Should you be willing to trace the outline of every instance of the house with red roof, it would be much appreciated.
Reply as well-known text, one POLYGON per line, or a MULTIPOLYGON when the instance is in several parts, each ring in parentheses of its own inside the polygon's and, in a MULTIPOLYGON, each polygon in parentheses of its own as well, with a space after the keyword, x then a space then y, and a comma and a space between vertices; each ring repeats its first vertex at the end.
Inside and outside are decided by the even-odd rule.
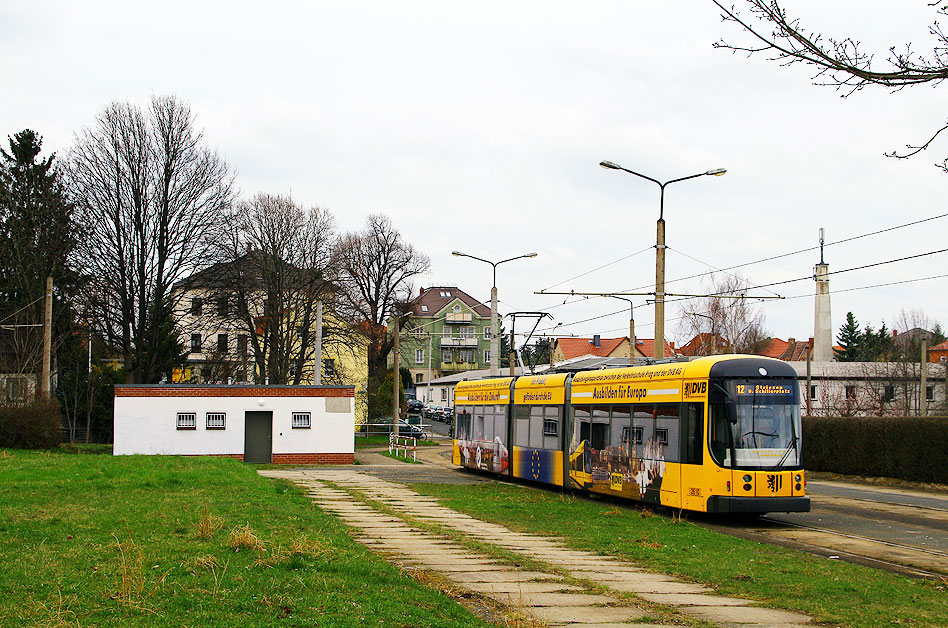
POLYGON ((945 341, 928 349, 928 361, 931 363, 943 363, 948 362, 948 341, 945 341))
POLYGON ((435 286, 421 289, 410 305, 410 319, 403 329, 401 339, 401 366, 409 368, 415 383, 427 382, 448 374, 487 368, 490 363, 490 307, 455 286, 435 286))
MULTIPOLYGON (((601 338, 597 335, 590 338, 563 337, 555 339, 553 349, 553 362, 558 363, 564 361, 586 356, 597 357, 609 357, 628 358, 630 345, 628 337, 610 338, 601 338)), ((634 357, 654 357, 654 339, 636 338, 634 357)), ((665 346, 665 357, 673 357, 681 354, 676 349, 674 343, 666 341, 665 346)))

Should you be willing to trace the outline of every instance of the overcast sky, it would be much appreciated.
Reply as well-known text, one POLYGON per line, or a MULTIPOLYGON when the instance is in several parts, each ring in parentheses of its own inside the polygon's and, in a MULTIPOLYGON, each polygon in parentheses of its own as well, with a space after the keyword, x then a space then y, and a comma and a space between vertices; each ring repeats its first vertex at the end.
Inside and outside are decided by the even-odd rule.
MULTIPOLYGON (((550 309, 560 334, 618 336, 628 332, 628 306, 615 299, 591 299, 561 306, 565 298, 533 295, 537 290, 617 291, 654 284, 654 247, 659 196, 656 184, 596 165, 606 159, 663 181, 724 166, 728 174, 670 185, 665 195, 669 280, 813 246, 823 226, 829 242, 948 212, 944 199, 948 176, 931 165, 948 155, 948 137, 911 161, 887 159, 882 153, 924 140, 945 122, 943 87, 920 86, 894 94, 872 88, 843 100, 832 88, 811 85, 812 71, 711 49, 717 39, 740 41, 743 33, 722 21, 710 0, 667 2, 222 2, 52 2, 2 0, 0 54, 2 135, 30 127, 45 136, 45 149, 63 152, 111 99, 145 104, 152 94, 174 94, 192 105, 207 140, 234 167, 242 194, 291 192, 300 203, 331 208, 342 230, 358 229, 368 213, 386 213, 409 241, 431 257, 432 271, 420 285, 456 285, 479 299, 489 299, 491 267, 450 254, 453 249, 496 260, 536 250, 538 258, 502 264, 497 275, 503 311, 550 309), (575 279, 569 279, 640 251, 638 255, 575 279), (613 311, 616 315, 575 324, 613 311)), ((924 2, 785 0, 789 11, 826 35, 853 36, 878 53, 911 40, 924 52, 933 11, 924 2)), ((861 323, 893 325, 901 309, 919 309, 946 324, 947 278, 832 295, 834 336, 850 309, 861 323)), ((946 248, 948 217, 825 249, 833 271, 946 248)), ((813 331, 813 281, 801 281, 771 288, 787 300, 765 302, 766 326, 777 338, 809 338, 813 331)), ((948 273, 947 253, 830 277, 833 292, 948 273)), ((755 285, 812 275, 817 251, 739 269, 755 285)), ((635 309, 638 336, 652 337, 652 306, 635 309)), ((668 284, 670 293, 708 290, 699 278, 668 284)), ((681 304, 667 305, 667 335, 674 340, 681 304)))

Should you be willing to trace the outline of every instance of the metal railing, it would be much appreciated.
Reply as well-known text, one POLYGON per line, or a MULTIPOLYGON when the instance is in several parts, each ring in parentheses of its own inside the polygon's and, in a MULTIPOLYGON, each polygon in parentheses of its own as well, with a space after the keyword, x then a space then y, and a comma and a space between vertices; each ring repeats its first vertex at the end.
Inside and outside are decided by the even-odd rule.
POLYGON ((417 442, 415 438, 409 437, 396 436, 392 432, 389 439, 389 454, 400 455, 404 458, 408 458, 408 451, 410 446, 411 452, 411 457, 413 461, 417 462, 417 442), (401 448, 402 454, 397 453, 401 448))

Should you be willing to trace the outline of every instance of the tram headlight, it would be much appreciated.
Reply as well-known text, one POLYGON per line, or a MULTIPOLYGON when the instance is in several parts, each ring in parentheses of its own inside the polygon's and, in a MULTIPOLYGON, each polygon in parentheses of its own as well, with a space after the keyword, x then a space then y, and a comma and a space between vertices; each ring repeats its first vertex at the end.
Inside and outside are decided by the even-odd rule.
POLYGON ((752 480, 752 476, 749 474, 745 474, 743 477, 743 481, 746 483, 750 483, 752 480))
POLYGON ((743 489, 746 491, 751 491, 752 489, 752 485, 748 483, 747 483, 743 485, 743 489))
POLYGON ((796 474, 794 480, 795 478, 795 482, 800 483, 802 479, 802 478, 801 474, 796 474))
POLYGON ((795 490, 797 491, 801 491, 802 489, 802 485, 798 483, 795 486, 795 490))

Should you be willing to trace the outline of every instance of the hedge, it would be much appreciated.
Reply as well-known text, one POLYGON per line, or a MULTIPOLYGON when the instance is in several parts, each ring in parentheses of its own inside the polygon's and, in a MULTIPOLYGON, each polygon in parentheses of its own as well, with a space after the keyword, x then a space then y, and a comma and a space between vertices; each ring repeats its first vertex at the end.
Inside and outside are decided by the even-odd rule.
POLYGON ((804 417, 803 422, 803 465, 807 470, 831 472, 842 474, 899 478, 914 481, 948 484, 948 417, 804 417))
POLYGON ((60 404, 54 399, 37 400, 25 405, 7 406, 0 406, 0 447, 27 449, 50 449, 58 446, 60 442, 62 422, 60 404))

